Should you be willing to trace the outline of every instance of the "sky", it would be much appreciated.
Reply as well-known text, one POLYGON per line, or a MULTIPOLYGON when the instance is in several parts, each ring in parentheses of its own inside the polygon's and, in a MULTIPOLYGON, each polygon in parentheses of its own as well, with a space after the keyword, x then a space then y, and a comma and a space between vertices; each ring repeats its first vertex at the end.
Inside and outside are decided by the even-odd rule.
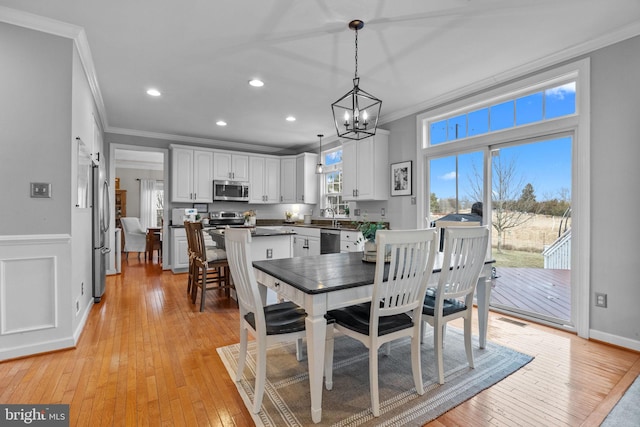
MULTIPOLYGON (((575 83, 569 83, 480 109, 431 124, 430 129, 430 139, 432 144, 437 144, 495 131, 547 120, 575 113, 575 83)), ((538 202, 552 198, 559 198, 562 190, 570 197, 571 183, 571 137, 553 139, 499 149, 499 160, 503 166, 514 162, 517 171, 514 183, 532 183, 538 202)), ((430 160, 430 177, 431 191, 439 198, 450 198, 456 196, 456 176, 458 176, 458 198, 471 200, 474 192, 469 180, 476 181, 476 171, 482 177, 482 152, 458 155, 457 174, 455 156, 430 160)), ((517 189, 518 196, 522 189, 517 189)), ((496 181, 494 174, 494 186, 496 181)))
MULTIPOLYGON (((565 189, 570 196, 571 184, 571 137, 556 139, 505 148, 499 150, 500 161, 504 166, 514 162, 517 169, 515 183, 532 184, 538 201, 542 201, 551 198, 560 198, 560 190, 565 189)), ((431 160, 430 167, 431 192, 436 193, 438 198, 448 198, 455 197, 456 191, 456 173, 455 156, 431 160)), ((470 181, 475 181, 476 173, 482 176, 482 152, 458 155, 459 198, 472 200, 474 193, 470 181)))

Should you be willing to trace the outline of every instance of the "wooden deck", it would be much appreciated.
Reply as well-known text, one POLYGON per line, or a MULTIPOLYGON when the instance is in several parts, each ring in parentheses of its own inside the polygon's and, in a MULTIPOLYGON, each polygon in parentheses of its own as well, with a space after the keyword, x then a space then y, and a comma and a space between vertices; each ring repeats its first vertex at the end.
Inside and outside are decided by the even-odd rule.
POLYGON ((571 301, 570 270, 526 268, 518 268, 496 267, 498 278, 492 279, 491 307, 512 310, 516 313, 535 313, 534 317, 540 317, 546 320, 554 321, 558 319, 567 321, 571 319, 571 301))

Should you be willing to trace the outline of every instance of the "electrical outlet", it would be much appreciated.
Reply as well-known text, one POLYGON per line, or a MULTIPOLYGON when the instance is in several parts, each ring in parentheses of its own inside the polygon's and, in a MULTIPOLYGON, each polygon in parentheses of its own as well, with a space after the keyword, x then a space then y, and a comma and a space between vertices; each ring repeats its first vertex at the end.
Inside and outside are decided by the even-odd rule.
POLYGON ((76 300, 76 313, 79 313, 80 309, 80 305, 78 300, 76 300))
POLYGON ((31 198, 51 198, 51 183, 35 183, 31 182, 31 198))
POLYGON ((266 250, 266 258, 268 259, 272 259, 273 257, 273 250, 274 249, 270 248, 266 250))
POLYGON ((381 216, 383 216, 384 218, 385 214, 385 208, 381 208, 381 216))
POLYGON ((82 282, 81 285, 81 295, 84 295, 84 282, 82 282))
POLYGON ((607 306, 607 294, 603 293, 596 293, 595 296, 595 306, 598 307, 606 308, 607 306))

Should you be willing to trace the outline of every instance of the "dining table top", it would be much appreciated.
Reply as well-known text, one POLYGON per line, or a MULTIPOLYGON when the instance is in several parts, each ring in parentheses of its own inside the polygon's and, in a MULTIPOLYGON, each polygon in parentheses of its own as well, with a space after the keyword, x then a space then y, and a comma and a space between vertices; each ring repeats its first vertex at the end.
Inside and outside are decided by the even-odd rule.
MULTIPOLYGON (((279 280, 283 281, 307 294, 319 294, 372 284, 375 277, 376 263, 363 261, 363 252, 347 252, 343 253, 327 254, 313 256, 253 261, 253 267, 279 280)), ((433 273, 440 273, 442 261, 442 253, 437 253, 433 273)), ((385 277, 388 273, 389 263, 385 263, 385 277)), ((484 263, 491 263, 495 261, 487 261, 484 263)))

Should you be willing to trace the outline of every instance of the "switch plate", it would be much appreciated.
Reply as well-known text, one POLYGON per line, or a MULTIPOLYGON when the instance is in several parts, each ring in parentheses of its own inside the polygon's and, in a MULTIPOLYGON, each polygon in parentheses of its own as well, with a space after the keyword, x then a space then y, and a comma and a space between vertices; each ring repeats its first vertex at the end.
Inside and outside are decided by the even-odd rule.
POLYGON ((603 293, 596 293, 595 296, 595 306, 598 307, 606 308, 607 306, 607 294, 603 293))
POLYGON ((272 248, 268 248, 266 251, 266 258, 268 259, 272 259, 273 257, 273 250, 272 248))
POLYGON ((31 182, 31 198, 51 198, 51 183, 35 183, 31 182))

